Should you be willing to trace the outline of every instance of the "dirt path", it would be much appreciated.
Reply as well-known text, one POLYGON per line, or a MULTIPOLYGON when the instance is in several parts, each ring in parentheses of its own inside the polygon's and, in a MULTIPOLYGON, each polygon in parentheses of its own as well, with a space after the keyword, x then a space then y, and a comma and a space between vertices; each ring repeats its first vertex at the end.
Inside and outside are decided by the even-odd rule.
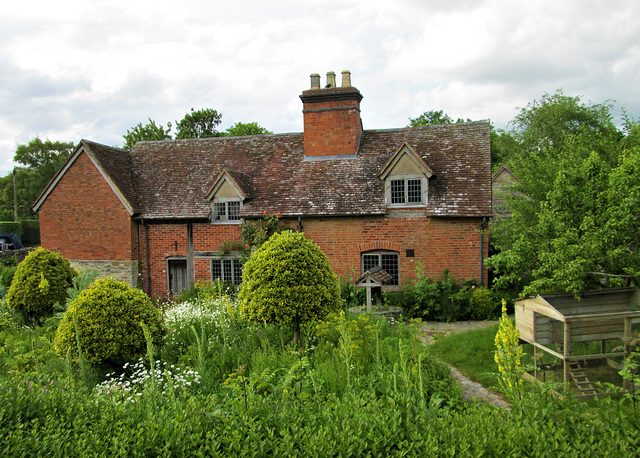
MULTIPOLYGON (((422 335, 422 339, 427 345, 433 343, 435 336, 464 332, 476 329, 480 329, 498 324, 498 321, 463 321, 452 323, 430 322, 424 322, 421 327, 422 335)), ((494 405, 498 407, 510 409, 508 403, 504 397, 485 388, 480 384, 469 379, 453 366, 449 365, 451 369, 451 375, 461 382, 462 392, 462 397, 464 401, 469 401, 474 399, 494 405)))

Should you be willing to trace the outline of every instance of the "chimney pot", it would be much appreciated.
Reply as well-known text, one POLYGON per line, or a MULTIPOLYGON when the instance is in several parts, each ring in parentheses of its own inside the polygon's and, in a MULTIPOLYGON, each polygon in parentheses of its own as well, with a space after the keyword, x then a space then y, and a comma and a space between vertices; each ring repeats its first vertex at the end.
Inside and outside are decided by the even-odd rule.
POLYGON ((351 86, 350 77, 350 72, 343 72, 343 87, 336 88, 335 72, 327 72, 327 85, 320 89, 318 81, 320 77, 316 74, 311 75, 311 89, 305 91, 299 96, 303 103, 304 139, 304 152, 305 158, 349 158, 357 155, 362 133, 362 121, 360 117, 360 103, 362 96, 356 87, 351 86))
POLYGON ((344 71, 342 71, 342 87, 351 87, 351 80, 350 71, 346 70, 344 71))
POLYGON ((335 72, 330 71, 330 72, 327 73, 327 83, 326 88, 334 88, 336 87, 336 83, 335 72))
POLYGON ((311 90, 318 89, 320 89, 320 76, 318 73, 314 73, 310 75, 311 81, 311 90))

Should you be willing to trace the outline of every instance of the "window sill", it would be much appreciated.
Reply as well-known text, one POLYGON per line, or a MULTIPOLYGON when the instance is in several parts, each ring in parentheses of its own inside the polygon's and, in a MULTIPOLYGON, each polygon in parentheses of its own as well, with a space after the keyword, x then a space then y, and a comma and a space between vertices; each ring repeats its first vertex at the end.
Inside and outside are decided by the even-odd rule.
POLYGON ((213 225, 238 225, 242 224, 242 220, 217 220, 210 223, 213 225))

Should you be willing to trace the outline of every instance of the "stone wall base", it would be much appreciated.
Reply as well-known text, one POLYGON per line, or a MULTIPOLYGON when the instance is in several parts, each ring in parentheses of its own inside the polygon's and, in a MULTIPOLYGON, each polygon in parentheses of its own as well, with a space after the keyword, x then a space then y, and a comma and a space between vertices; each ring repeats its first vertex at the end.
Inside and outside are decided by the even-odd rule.
POLYGON ((71 266, 77 270, 97 270, 99 273, 98 278, 110 277, 118 281, 124 282, 133 287, 137 287, 138 277, 138 262, 134 260, 126 261, 114 261, 104 260, 98 261, 76 260, 69 260, 71 266))

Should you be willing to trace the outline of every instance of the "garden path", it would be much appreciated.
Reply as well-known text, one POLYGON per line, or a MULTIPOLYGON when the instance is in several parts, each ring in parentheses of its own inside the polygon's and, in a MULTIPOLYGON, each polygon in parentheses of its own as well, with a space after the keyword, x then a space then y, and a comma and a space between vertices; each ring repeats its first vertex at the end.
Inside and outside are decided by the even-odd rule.
MULTIPOLYGON (((426 345, 431 344, 434 340, 434 336, 439 335, 448 335, 454 333, 459 333, 490 326, 497 325, 499 321, 462 321, 453 323, 431 322, 423 322, 421 326, 421 338, 426 345)), ((502 396, 487 389, 480 384, 469 379, 453 366, 449 365, 451 369, 451 375, 461 382, 463 401, 469 401, 475 399, 484 402, 503 408, 509 409, 509 404, 502 396)))

